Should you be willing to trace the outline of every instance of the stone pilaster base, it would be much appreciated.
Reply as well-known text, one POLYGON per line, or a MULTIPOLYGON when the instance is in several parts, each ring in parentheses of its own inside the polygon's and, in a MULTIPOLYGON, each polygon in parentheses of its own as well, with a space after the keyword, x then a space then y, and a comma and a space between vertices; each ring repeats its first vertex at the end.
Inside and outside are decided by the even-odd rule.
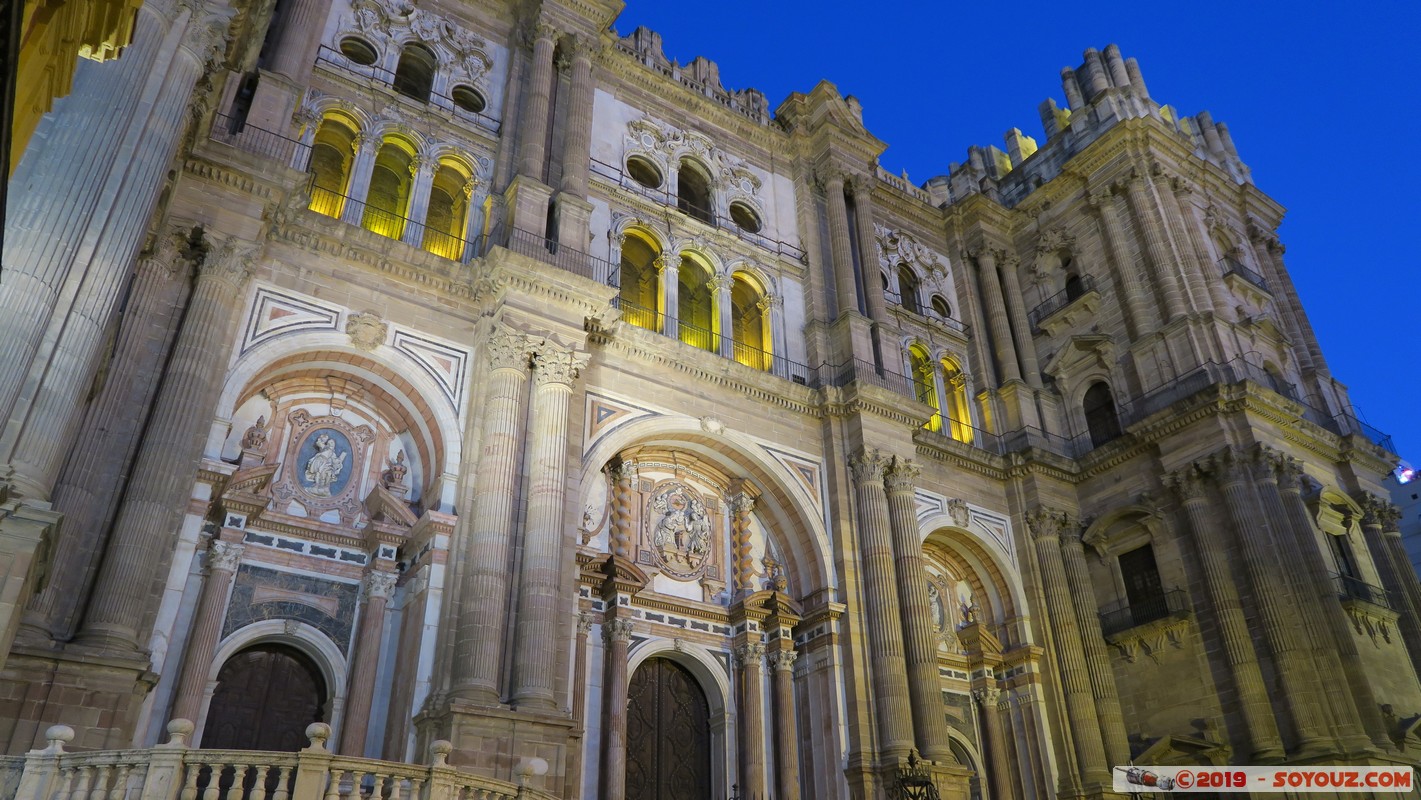
POLYGON ((75 729, 76 737, 69 746, 76 750, 123 749, 134 745, 135 730, 145 698, 159 677, 148 669, 148 658, 127 659, 87 652, 74 646, 62 650, 48 651, 16 646, 0 675, 0 753, 16 755, 45 746, 44 732, 50 725, 63 724, 75 729))
POLYGON ((553 232, 548 232, 548 238, 556 238, 560 245, 581 252, 589 252, 589 230, 590 218, 593 208, 592 204, 581 198, 565 193, 559 193, 557 198, 558 208, 558 230, 555 236, 553 232))
POLYGON ((0 668, 4 667, 9 652, 18 632, 25 607, 32 594, 41 587, 50 560, 49 551, 63 515, 48 508, 48 503, 30 504, 12 496, 9 484, 0 481, 0 668))
POLYGON ((514 711, 502 706, 494 707, 476 706, 453 698, 441 710, 420 715, 415 721, 418 734, 418 752, 427 752, 431 741, 447 738, 455 747, 448 760, 451 765, 496 779, 516 783, 522 780, 531 788, 559 795, 563 789, 571 748, 576 740, 574 719, 559 712, 544 714, 528 711, 514 711), (539 775, 536 769, 524 779, 521 774, 537 758, 546 764, 546 771, 539 775))
MULTIPOLYGON (((970 784, 973 774, 971 769, 963 765, 951 764, 940 764, 919 760, 913 770, 921 777, 931 781, 936 788, 941 800, 968 800, 971 796, 970 784)), ((906 760, 902 760, 898 763, 889 765, 879 770, 878 778, 887 797, 893 797, 904 772, 908 765, 906 760)), ((979 779, 984 787, 987 782, 987 776, 981 775, 979 779)))
POLYGON ((515 177, 505 192, 505 200, 507 212, 506 223, 507 227, 538 236, 556 235, 556 231, 546 231, 548 207, 552 194, 552 189, 541 182, 520 175, 515 177))

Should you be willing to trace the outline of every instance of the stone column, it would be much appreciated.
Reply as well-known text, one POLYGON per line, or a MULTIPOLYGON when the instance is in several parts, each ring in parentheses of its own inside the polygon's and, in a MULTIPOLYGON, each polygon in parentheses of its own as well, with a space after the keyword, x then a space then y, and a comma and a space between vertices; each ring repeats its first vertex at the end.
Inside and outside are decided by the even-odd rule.
POLYGON ((681 259, 679 255, 662 253, 653 262, 653 268, 657 270, 659 277, 664 313, 662 317, 662 334, 671 338, 679 338, 679 264, 681 259))
POLYGON ((740 784, 741 794, 748 798, 762 798, 766 796, 765 753, 765 730, 763 684, 764 679, 763 664, 766 648, 762 642, 749 642, 738 647, 736 653, 737 662, 740 667, 741 701, 738 711, 742 723, 740 784))
POLYGON ((1127 322, 1136 339, 1151 333, 1158 328, 1151 302, 1146 302, 1149 293, 1142 283, 1135 267, 1134 259, 1126 242, 1126 236, 1117 211, 1115 198, 1110 189, 1089 194, 1089 203, 1100 217, 1103 235, 1118 275, 1123 296, 1127 322))
MULTIPOLYGON (((202 717, 205 690, 212 667, 232 582, 245 549, 243 545, 230 541, 214 540, 210 543, 207 558, 207 576, 201 592, 191 634, 185 648, 181 676, 176 692, 172 715, 176 719, 198 720, 202 717)), ((224 528, 224 535, 240 540, 242 532, 224 528)))
POLYGON ((1208 258, 1201 253, 1201 244, 1193 234, 1193 229, 1187 217, 1193 215, 1184 210, 1189 200, 1178 195, 1189 195, 1190 187, 1183 181, 1178 181, 1168 176, 1161 176, 1157 186, 1169 228, 1173 235, 1180 258, 1179 263, 1188 295, 1192 298, 1195 309, 1201 312, 1215 312, 1213 297, 1209 288, 1210 282, 1217 287, 1221 282, 1208 258))
POLYGON ((345 191, 341 216, 342 221, 357 226, 362 224, 374 166, 382 140, 367 133, 362 132, 357 134, 353 144, 354 155, 345 191))
POLYGON ((1286 249, 1278 240, 1250 225, 1250 234, 1255 237, 1254 241, 1259 257, 1260 267, 1269 281, 1275 297, 1280 297, 1285 320, 1290 317, 1301 340, 1293 346, 1295 351, 1300 351, 1299 360, 1300 366, 1307 365, 1323 376, 1331 375, 1308 318, 1299 301, 1297 293, 1282 259, 1286 249))
POLYGON ((1003 297, 1001 283, 997 271, 995 253, 988 248, 974 253, 980 272, 985 304, 983 312, 990 329, 993 349, 997 364, 998 384, 1021 380, 1006 304, 1003 297))
MULTIPOLYGON (((1358 752, 1371 746, 1360 720, 1353 698, 1343 681, 1327 678, 1349 674, 1342 662, 1341 650, 1325 620, 1326 610, 1318 591, 1325 588, 1335 598, 1330 577, 1324 572, 1321 581, 1315 585, 1311 583, 1312 566, 1308 564, 1302 569, 1283 569, 1291 594, 1304 628, 1306 646, 1322 677, 1321 686, 1344 752, 1358 752)), ((1260 448, 1252 477, 1262 500, 1265 517, 1277 535, 1276 545, 1281 552, 1295 549, 1304 562, 1320 555, 1311 525, 1300 532, 1294 529, 1294 521, 1287 512, 1276 472, 1286 468, 1285 456, 1260 448)))
MULTIPOLYGON (((1402 546, 1399 560, 1388 544, 1388 537, 1383 527, 1396 528, 1397 511, 1394 506, 1370 494, 1359 497, 1364 512, 1361 522, 1362 531, 1383 588, 1391 599, 1389 605, 1399 613, 1397 625, 1409 655, 1418 675, 1421 675, 1421 627, 1416 616, 1421 610, 1413 605, 1413 596, 1403 582, 1409 574, 1415 575, 1402 546)), ((1395 537, 1400 544, 1399 530, 1395 537)))
POLYGON ((794 693, 794 663, 798 655, 796 651, 784 649, 770 651, 768 658, 773 672, 773 690, 776 765, 776 792, 779 800, 797 800, 800 796, 799 765, 799 742, 794 693))
POLYGON ((553 77, 555 40, 558 31, 549 23, 540 21, 534 25, 531 33, 533 41, 530 78, 525 88, 526 92, 521 122, 518 134, 519 174, 528 178, 539 181, 543 179, 546 157, 546 143, 553 77))
POLYGON ((733 595, 737 600, 755 591, 754 583, 755 571, 751 533, 752 512, 755 504, 754 498, 742 492, 730 498, 727 504, 731 513, 731 542, 733 563, 731 568, 733 595))
POLYGON ((167 230, 155 238, 150 251, 141 258, 119 325, 112 356, 99 392, 86 414, 77 439, 86 445, 71 451, 52 494, 54 509, 65 516, 54 547, 48 583, 31 603, 26 622, 60 641, 72 638, 82 602, 88 595, 118 499, 138 442, 139 428, 128 421, 143 418, 150 406, 161 370, 190 288, 192 265, 185 252, 190 233, 179 228, 167 230))
POLYGON ((1109 767, 1102 744, 1102 729, 1097 712, 1082 644, 1082 636, 1076 621, 1070 589, 1061 560, 1060 533, 1063 528, 1075 524, 1065 513, 1039 508, 1027 516, 1026 521, 1034 541, 1040 575, 1055 646, 1056 660, 1069 722, 1070 738, 1073 742, 1081 777, 1087 783, 1108 783, 1110 779, 1109 767))
POLYGON ((1024 379, 1031 388, 1038 389, 1042 387, 1041 372, 1031 329, 1026 312, 1018 275, 1019 260, 1012 254, 1003 251, 998 254, 1001 259, 1001 271, 1006 304, 1009 312, 1017 350, 1024 379))
POLYGON ((861 280, 869 316, 874 322, 882 324, 889 321, 880 274, 874 223, 874 206, 872 196, 873 183, 876 179, 869 176, 856 176, 852 183, 861 280))
POLYGON ((1081 632, 1081 640, 1092 691, 1101 725, 1101 733, 1109 765, 1129 764, 1131 754, 1112 667, 1101 628, 1092 582, 1086 562, 1080 525, 1071 525, 1061 532, 1061 558, 1081 632))
POLYGON ((1290 603, 1278 569, 1276 546, 1272 542, 1248 492, 1249 477, 1243 459, 1231 450, 1227 450, 1212 459, 1228 516, 1238 534, 1244 564, 1256 605, 1260 613, 1262 631, 1272 653, 1283 695, 1291 711, 1298 738, 1297 748, 1304 753, 1324 751, 1330 746, 1326 722, 1318 713, 1321 697, 1317 676, 1301 644, 1289 610, 1290 603))
POLYGON ((463 580, 457 626, 452 687, 453 695, 485 705, 497 705, 503 656, 504 633, 507 622, 514 533, 513 527, 520 468, 517 457, 523 437, 524 393, 530 357, 530 345, 525 335, 501 326, 492 331, 488 342, 489 372, 483 410, 484 418, 472 508, 459 516, 460 540, 467 541, 468 554, 462 567, 463 580))
POLYGON ((773 294, 764 298, 768 303, 770 319, 771 340, 768 348, 773 358, 772 371, 776 376, 787 377, 787 341, 785 331, 785 323, 783 305, 783 295, 773 294))
MULTIPOLYGON (((1002 728, 998 706, 1001 690, 990 686, 973 690, 973 696, 977 701, 987 738, 988 759, 991 769, 989 778, 993 800, 1012 800, 1013 794, 1010 779, 1012 766, 1007 754, 1006 743, 1002 728)), ((1129 763, 1128 755, 1125 761, 1112 763, 1125 764, 1129 763)))
POLYGON ((354 757, 363 757, 368 726, 372 711, 376 674, 379 661, 386 605, 399 576, 389 572, 371 571, 363 577, 361 589, 364 606, 356 639, 339 750, 341 754, 354 757))
POLYGON ((6 356, 0 366, 0 471, 26 499, 46 500, 77 432, 108 327, 133 269, 174 152, 191 119, 188 109, 194 84, 216 48, 223 44, 230 8, 194 17, 185 9, 166 9, 160 4, 139 11, 134 42, 120 59, 101 64, 84 60, 77 69, 74 92, 61 101, 14 172, 4 235, 4 279, 0 281, 0 342, 5 342, 6 356))
POLYGON ((160 581, 191 494, 194 477, 210 427, 233 337, 239 327, 234 318, 244 299, 256 249, 234 236, 213 247, 204 255, 183 325, 162 380, 161 388, 100 569, 81 639, 132 652, 147 645, 145 628, 159 596, 154 583, 160 581))
POLYGON ((612 522, 610 532, 610 550, 613 555, 627 563, 634 563, 633 544, 633 505, 636 501, 634 483, 638 475, 636 462, 625 457, 621 457, 608 466, 608 473, 612 483, 612 522))
POLYGON ((578 372, 588 364, 588 354, 573 352, 544 340, 533 354, 534 388, 530 406, 527 463, 526 513, 521 568, 519 577, 512 702, 517 707, 554 709, 554 657, 558 644, 557 627, 563 540, 567 478, 568 406, 578 372))
POLYGON ((587 729, 585 717, 587 680, 587 660, 589 635, 592 625, 592 617, 586 612, 580 612, 577 617, 572 689, 573 693, 571 711, 577 736, 568 753, 568 766, 564 779, 563 796, 573 800, 581 797, 583 770, 583 760, 587 729))
POLYGON ((622 800, 625 791, 627 744, 626 740, 629 681, 627 656, 632 627, 631 620, 614 618, 604 622, 602 628, 606 659, 603 679, 602 742, 600 773, 601 798, 608 800, 622 800))
POLYGON ((851 238, 849 232, 844 175, 835 171, 825 181, 824 187, 827 209, 831 259, 834 273, 838 312, 841 316, 846 311, 859 311, 859 305, 853 261, 851 238))
POLYGON ((885 474, 902 628, 905 645, 906 667, 915 734, 919 748, 928 759, 943 763, 957 763, 949 745, 948 728, 944 712, 937 659, 938 640, 935 634, 926 574, 922 561, 921 544, 914 497, 915 483, 921 471, 912 461, 894 457, 885 474))
POLYGON ((1284 756, 1281 740, 1253 645, 1250 626, 1245 618, 1232 576, 1227 546, 1209 512, 1210 506, 1202 475, 1196 466, 1190 465, 1170 475, 1170 486, 1179 497, 1196 547, 1210 604, 1219 623, 1220 636, 1233 677, 1246 730, 1245 739, 1252 753, 1239 754, 1260 763, 1275 762, 1284 756))
POLYGON ((1153 187, 1144 175, 1136 175, 1128 182, 1127 195, 1137 224, 1143 236, 1147 255, 1155 285, 1162 294, 1168 322, 1186 314, 1188 310, 1184 300, 1177 272, 1173 267, 1174 260, 1165 239, 1157 209, 1153 200, 1153 187))
POLYGON ((718 336, 718 352, 722 357, 731 359, 735 357, 734 346, 734 312, 732 298, 733 278, 729 275, 716 275, 711 278, 710 287, 715 298, 715 309, 717 314, 718 336))
POLYGON ((407 216, 402 237, 402 241, 415 247, 422 247, 427 229, 425 224, 434 176, 439 166, 438 161, 427 157, 417 157, 410 165, 412 180, 407 216))
POLYGON ((867 626, 880 755, 884 762, 892 762, 907 755, 915 745, 907 668, 894 573, 894 561, 888 503, 883 480, 889 460, 876 450, 864 450, 850 462, 855 479, 860 543, 863 552, 864 616, 867 626))
POLYGON ((592 58, 596 42, 584 36, 572 35, 565 39, 564 46, 571 53, 571 84, 562 161, 562 191, 584 199, 587 195, 592 117, 595 87, 592 77, 592 58))
POLYGON ((285 15, 284 24, 275 41, 270 62, 271 71, 291 79, 294 83, 304 86, 310 79, 321 36, 312 34, 324 30, 330 12, 331 0, 292 0, 285 15))

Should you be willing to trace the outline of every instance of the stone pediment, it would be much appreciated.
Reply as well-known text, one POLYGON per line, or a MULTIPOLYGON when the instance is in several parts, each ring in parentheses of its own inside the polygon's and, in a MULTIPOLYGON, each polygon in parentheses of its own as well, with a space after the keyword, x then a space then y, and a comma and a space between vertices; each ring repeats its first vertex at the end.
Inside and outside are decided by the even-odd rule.
POLYGON ((1108 371, 1112 368, 1115 358, 1115 346, 1111 337, 1103 335, 1085 335, 1074 337, 1054 355, 1044 367, 1042 371, 1059 381, 1067 375, 1077 373, 1084 367, 1099 367, 1108 371))
POLYGON ((418 519, 407 503, 384 487, 377 484, 365 499, 364 504, 369 519, 373 522, 389 523, 405 528, 413 528, 418 519))

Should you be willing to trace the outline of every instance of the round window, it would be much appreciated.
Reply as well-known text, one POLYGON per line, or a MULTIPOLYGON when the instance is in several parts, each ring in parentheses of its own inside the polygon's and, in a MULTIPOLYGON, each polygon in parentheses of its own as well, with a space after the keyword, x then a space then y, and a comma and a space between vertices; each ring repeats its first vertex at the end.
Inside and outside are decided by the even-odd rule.
POLYGON ((375 64, 377 60, 377 54, 372 46, 360 38, 352 36, 342 40, 340 44, 340 52, 347 58, 358 65, 367 66, 375 64))
POLYGON ((729 210, 732 221, 740 228, 750 233, 759 233, 763 227, 761 221, 755 210, 745 203, 736 201, 730 204, 729 210))
POLYGON ((451 90, 451 98, 455 106, 465 111, 473 113, 481 113, 486 107, 486 101, 480 93, 468 85, 458 85, 451 90))
POLYGON ((657 166, 648 159, 638 156, 633 156, 627 160, 627 172, 630 177, 639 184, 650 189, 656 189, 661 187, 663 180, 661 173, 657 166))

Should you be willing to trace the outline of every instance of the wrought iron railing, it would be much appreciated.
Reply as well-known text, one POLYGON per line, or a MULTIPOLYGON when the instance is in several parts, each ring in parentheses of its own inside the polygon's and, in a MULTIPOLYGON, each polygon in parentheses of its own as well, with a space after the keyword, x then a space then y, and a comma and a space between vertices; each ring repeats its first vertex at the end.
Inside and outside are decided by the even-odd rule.
POLYGON ((222 113, 216 113, 208 136, 211 140, 232 146, 247 152, 267 157, 284 165, 297 169, 304 169, 310 152, 310 145, 275 132, 263 129, 222 113))
POLYGON ((468 239, 427 225, 422 221, 416 220, 390 210, 317 185, 313 182, 308 188, 310 199, 308 209, 338 219, 359 215, 359 227, 389 238, 402 240, 436 255, 455 261, 466 262, 476 255, 477 247, 471 247, 468 239))
POLYGON ((965 334, 970 334, 970 326, 959 320, 939 313, 929 306, 924 306, 920 304, 915 308, 912 303, 904 303, 900 293, 889 290, 884 290, 883 295, 887 304, 901 308, 905 311, 932 321, 965 334))
POLYGON ((566 271, 607 285, 618 286, 620 281, 620 265, 561 244, 557 241, 526 230, 511 228, 504 242, 504 246, 511 251, 538 260, 566 271))
POLYGON ((1034 328, 1038 328, 1043 320, 1059 311, 1081 297, 1095 290, 1094 279, 1088 275, 1083 275, 1078 278, 1078 282, 1051 296, 1036 306, 1028 315, 1029 324, 1034 328))
POLYGON ((1103 635, 1108 636, 1157 620, 1186 613, 1189 609, 1186 591, 1178 589, 1170 589, 1133 601, 1123 600, 1105 607, 1098 612, 1103 635))
POLYGON ((1218 262, 1221 271, 1221 275, 1226 277, 1231 274, 1237 275, 1249 283, 1266 292, 1272 292, 1265 278, 1259 274, 1232 257, 1225 257, 1218 262))
MULTIPOLYGON (((317 65, 324 65, 351 75, 368 79, 393 88, 395 79, 394 73, 377 65, 361 65, 352 61, 338 50, 323 44, 319 49, 316 61, 317 65)), ((499 133, 501 126, 500 121, 484 113, 471 111, 461 107, 448 95, 431 91, 426 104, 431 105, 453 114, 456 118, 470 122, 494 134, 499 133)), ((411 102, 420 102, 419 98, 415 98, 401 92, 401 96, 410 98, 411 102)))
POLYGON ((1387 608, 1393 608, 1388 591, 1382 587, 1375 586, 1355 577, 1334 573, 1333 577, 1340 599, 1360 601, 1387 608))

